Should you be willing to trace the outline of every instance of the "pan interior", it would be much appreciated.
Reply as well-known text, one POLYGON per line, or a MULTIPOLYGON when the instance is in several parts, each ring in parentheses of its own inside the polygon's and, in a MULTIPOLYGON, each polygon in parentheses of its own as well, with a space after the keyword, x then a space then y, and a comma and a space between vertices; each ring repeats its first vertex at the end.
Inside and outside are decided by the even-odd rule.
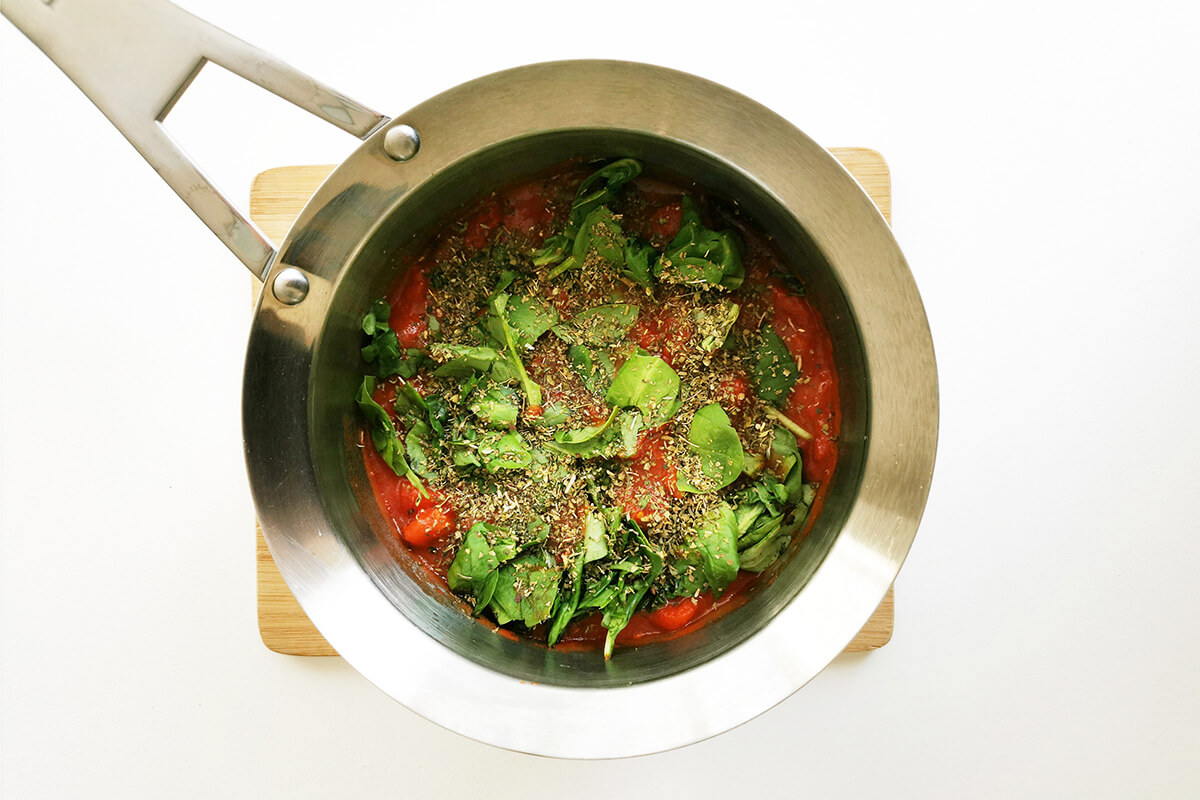
POLYGON ((465 658, 524 681, 575 687, 617 686, 667 677, 710 659, 750 638, 802 590, 835 541, 858 493, 869 428, 866 368, 859 328, 834 269, 799 223, 757 180, 717 157, 676 142, 638 132, 579 129, 539 134, 504 142, 453 163, 404 195, 369 237, 333 288, 328 315, 315 346, 309 397, 310 444, 321 496, 337 531, 382 594, 425 633, 465 658), (756 224, 774 238, 788 267, 802 280, 832 335, 841 391, 842 419, 838 465, 825 507, 813 529, 765 574, 739 608, 682 637, 619 650, 606 663, 598 652, 552 650, 526 640, 509 639, 467 613, 465 605, 427 577, 423 568, 401 553, 374 502, 359 448, 360 421, 352 398, 362 377, 360 316, 382 294, 435 230, 467 204, 500 187, 576 156, 603 158, 634 157, 645 162, 647 172, 683 176, 717 195, 736 201, 756 224))

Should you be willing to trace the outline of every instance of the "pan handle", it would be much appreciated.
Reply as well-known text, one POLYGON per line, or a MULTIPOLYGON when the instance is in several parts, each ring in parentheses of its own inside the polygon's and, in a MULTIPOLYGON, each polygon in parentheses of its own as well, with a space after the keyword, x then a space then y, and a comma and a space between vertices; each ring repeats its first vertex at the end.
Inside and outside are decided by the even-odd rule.
POLYGON ((210 181, 160 124, 207 61, 213 62, 364 140, 389 120, 250 45, 164 0, 5 0, 0 11, 71 78, 190 207, 257 277, 265 278, 276 255, 273 243, 210 181))

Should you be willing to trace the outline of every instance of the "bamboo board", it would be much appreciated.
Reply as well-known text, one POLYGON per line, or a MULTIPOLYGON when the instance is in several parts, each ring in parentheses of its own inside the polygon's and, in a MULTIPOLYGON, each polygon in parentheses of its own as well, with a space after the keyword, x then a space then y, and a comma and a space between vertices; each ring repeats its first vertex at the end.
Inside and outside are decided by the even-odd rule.
MULTIPOLYGON (((260 529, 256 523, 256 546, 258 622, 262 640, 269 649, 282 654, 302 656, 334 656, 338 655, 307 617, 288 588, 271 556, 260 529)), ((250 195, 250 218, 275 242, 281 242, 308 200, 334 166, 310 165, 275 168, 259 174, 253 182, 250 195)), ((831 148, 830 152, 841 162, 867 192, 890 225, 891 219, 891 196, 890 173, 885 161, 878 152, 865 148, 831 148)), ((893 632, 894 610, 893 590, 889 591, 874 614, 844 652, 858 652, 876 649, 889 642, 893 632)))

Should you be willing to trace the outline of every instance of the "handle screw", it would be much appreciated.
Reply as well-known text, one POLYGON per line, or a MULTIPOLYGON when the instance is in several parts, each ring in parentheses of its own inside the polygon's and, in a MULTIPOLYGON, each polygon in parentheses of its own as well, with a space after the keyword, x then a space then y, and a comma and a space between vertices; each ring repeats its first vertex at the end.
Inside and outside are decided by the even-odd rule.
POLYGON ((385 135, 383 146, 385 153, 392 159, 399 162, 405 162, 415 157, 420 147, 420 138, 418 133, 412 126, 405 124, 398 124, 389 129, 385 135))
POLYGON ((275 277, 272 286, 273 293, 277 300, 286 305, 296 305, 303 301, 309 292, 309 281, 306 275, 299 269, 292 267, 287 267, 279 272, 275 277))

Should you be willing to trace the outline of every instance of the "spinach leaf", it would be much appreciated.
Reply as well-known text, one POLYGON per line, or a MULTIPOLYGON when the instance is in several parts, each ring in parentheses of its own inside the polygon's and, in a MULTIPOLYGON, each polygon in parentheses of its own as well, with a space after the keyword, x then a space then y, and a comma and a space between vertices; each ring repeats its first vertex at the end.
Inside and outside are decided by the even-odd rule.
POLYGON ((523 352, 528 349, 545 333, 559 321, 558 312, 549 303, 539 298, 509 295, 498 292, 494 299, 502 296, 506 299, 501 303, 489 302, 489 313, 486 323, 486 331, 503 348, 506 344, 505 325, 511 333, 516 350, 523 352))
POLYGON ((762 572, 778 559, 786 549, 791 540, 792 534, 796 526, 782 526, 783 517, 771 517, 766 521, 753 544, 739 554, 741 568, 751 572, 762 572))
POLYGON ((585 564, 586 552, 582 547, 574 560, 567 575, 569 583, 566 593, 560 592, 556 600, 553 615, 553 621, 548 632, 547 645, 553 647, 574 617, 577 610, 582 596, 583 582, 583 569, 585 564))
POLYGON ((510 429, 515 425, 520 413, 520 402, 518 393, 509 387, 499 384, 491 384, 483 392, 477 392, 468 406, 469 410, 487 426, 496 429, 510 429))
POLYGON ((500 358, 500 354, 493 348, 484 346, 471 346, 439 343, 432 346, 430 353, 434 360, 443 363, 433 372, 436 377, 467 378, 477 372, 486 372, 500 358))
POLYGON ((518 432, 512 431, 504 434, 485 434, 478 443, 477 454, 485 470, 491 474, 503 469, 524 469, 530 466, 533 460, 533 451, 518 432))
POLYGON ((635 457, 638 446, 638 437, 644 427, 644 421, 640 411, 623 411, 617 416, 616 427, 619 438, 619 448, 616 454, 621 458, 629 459, 635 457))
POLYGON ((770 326, 763 328, 761 342, 756 351, 757 360, 753 370, 753 378, 760 398, 766 402, 778 406, 786 400, 799 377, 799 370, 796 363, 786 345, 770 326))
POLYGON ((569 346, 568 353, 568 358, 576 372, 580 376, 588 390, 595 394, 603 394, 611 384, 614 374, 614 367, 608 354, 602 350, 593 351, 583 345, 578 345, 569 346))
POLYGON ((716 595, 720 595, 728 584, 736 578, 739 568, 739 558, 737 548, 737 523, 734 511, 728 503, 721 502, 708 511, 698 522, 696 530, 684 540, 690 556, 698 557, 706 582, 716 595))
POLYGON ((373 376, 365 376, 356 396, 356 403, 368 422, 373 444, 383 459, 396 475, 406 477, 424 496, 428 496, 419 477, 410 467, 405 457, 395 425, 385 409, 373 400, 372 394, 376 385, 373 376))
POLYGON ((744 269, 741 259, 742 242, 734 231, 728 230, 718 232, 707 228, 701 223, 697 207, 691 197, 683 196, 682 201, 682 223, 679 231, 654 267, 654 274, 661 282, 733 290, 740 288, 744 278, 744 269))
POLYGON ((680 490, 695 493, 708 493, 715 492, 733 482, 741 474, 744 461, 744 452, 739 438, 724 410, 718 402, 700 408, 694 415, 689 431, 688 440, 699 459, 698 474, 687 476, 680 470, 676 484, 680 490))
POLYGON ((607 542, 608 536, 609 522, 601 511, 593 510, 586 516, 583 549, 583 563, 587 564, 605 558, 610 553, 607 542))
POLYGON ((603 608, 602 623, 607 631, 604 649, 604 659, 610 658, 618 635, 628 624, 632 616, 641 604, 651 585, 662 571, 664 562, 661 554, 652 547, 635 521, 628 520, 635 545, 636 553, 634 559, 626 559, 613 567, 623 566, 623 573, 617 580, 615 593, 603 608))
POLYGON ((568 322, 554 326, 553 331, 561 339, 572 346, 582 343, 594 345, 607 345, 619 343, 625 339, 627 331, 637 320, 639 311, 637 305, 627 304, 611 304, 598 306, 581 311, 568 322))
POLYGON ((601 424, 577 430, 558 431, 554 436, 553 441, 546 444, 549 448, 564 454, 586 457, 601 455, 611 440, 606 434, 609 430, 618 410, 614 408, 608 418, 601 424))
MULTIPOLYGON (((519 335, 528 335, 529 330, 524 334, 515 334, 509 323, 507 312, 508 295, 501 293, 493 297, 489 304, 489 312, 495 320, 501 335, 498 339, 507 350, 507 361, 514 371, 527 399, 527 406, 540 406, 542 400, 541 387, 530 379, 525 369, 517 344, 519 335)), ((551 323, 546 325, 546 329, 550 328, 551 323)))
POLYGON ((624 266, 620 273, 633 282, 645 287, 650 287, 653 283, 652 265, 660 256, 653 246, 634 237, 631 236, 627 238, 624 250, 624 266))
POLYGON ((605 205, 595 209, 584 219, 574 240, 571 254, 548 273, 548 278, 554 278, 570 269, 587 264, 589 255, 594 252, 599 260, 617 265, 623 265, 626 242, 626 238, 613 213, 605 205))
POLYGON ((447 572, 447 581, 451 590, 459 592, 475 592, 489 572, 499 566, 500 561, 487 537, 487 533, 494 533, 499 530, 495 526, 484 523, 475 523, 467 533, 447 572))
POLYGON ((425 399, 411 384, 402 383, 397 390, 395 400, 395 410, 412 424, 426 423, 428 427, 422 437, 428 437, 430 433, 439 438, 443 436, 445 427, 449 422, 449 412, 441 398, 434 396, 425 399))
POLYGON ((547 238, 543 247, 533 253, 533 264, 539 267, 558 263, 566 257, 587 217, 599 207, 609 204, 622 186, 642 172, 640 162, 629 158, 617 160, 599 169, 583 181, 578 189, 563 233, 547 238))
POLYGON ((365 334, 372 336, 378 331, 382 332, 390 329, 389 320, 391 311, 390 305, 382 298, 375 302, 362 319, 362 329, 365 334))
POLYGON ((788 502, 796 502, 800 497, 803 485, 802 468, 802 456, 795 437, 788 430, 776 426, 768 456, 768 467, 777 480, 782 483, 788 502))
POLYGON ((714 305, 696 308, 693 314, 696 331, 700 340, 699 345, 701 351, 710 355, 722 347, 730 330, 737 319, 740 311, 740 306, 732 301, 722 300, 714 305))
POLYGON ((424 421, 416 421, 405 436, 405 449, 409 463, 413 471, 422 477, 427 478, 433 477, 434 473, 429 465, 422 441, 428 437, 430 432, 430 426, 424 421))
POLYGON ((550 428, 559 426, 566 422, 571 416, 571 411, 566 405, 558 401, 551 401, 543 405, 543 411, 540 417, 531 417, 527 419, 528 424, 535 427, 550 428))
POLYGON ((661 357, 641 354, 635 354, 628 359, 618 371, 605 397, 609 404, 619 407, 635 407, 642 411, 647 427, 656 427, 671 419, 679 408, 680 381, 676 372, 661 357))
POLYGON ((497 623, 503 625, 515 620, 520 620, 529 628, 547 620, 550 616, 558 593, 561 574, 558 569, 547 564, 545 555, 532 553, 521 556, 513 561, 500 567, 495 589, 489 606, 495 615, 497 623))

